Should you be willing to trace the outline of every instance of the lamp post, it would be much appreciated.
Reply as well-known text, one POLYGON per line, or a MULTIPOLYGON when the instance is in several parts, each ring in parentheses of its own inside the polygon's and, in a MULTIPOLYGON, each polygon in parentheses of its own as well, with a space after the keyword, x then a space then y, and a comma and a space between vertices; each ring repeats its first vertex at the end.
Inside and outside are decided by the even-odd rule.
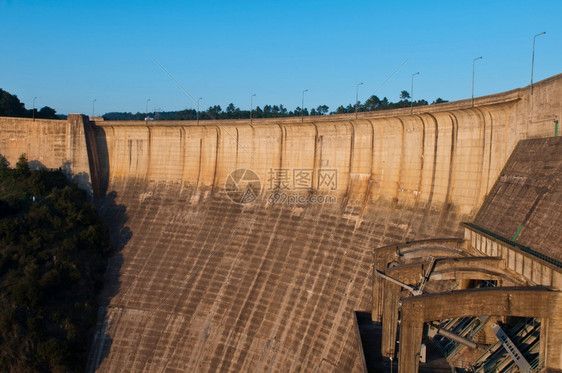
POLYGON ((534 35, 533 41, 532 52, 532 57, 531 76, 531 84, 530 82, 531 90, 531 94, 533 94, 533 79, 534 61, 535 42, 535 41, 537 37, 538 36, 546 34, 546 32, 541 32, 541 33, 534 35))
POLYGON ((145 113, 145 121, 148 121, 148 102, 152 100, 150 98, 146 100, 145 113))
POLYGON ((481 56, 474 59, 473 60, 472 78, 472 89, 471 102, 471 106, 474 107, 474 85, 475 67, 475 62, 480 59, 482 59, 482 56, 481 56))
POLYGON ((92 103, 92 118, 95 117, 95 103, 97 100, 98 99, 94 99, 92 103))
POLYGON ((356 97, 355 112, 355 116, 357 120, 358 112, 358 89, 360 85, 363 85, 363 82, 356 84, 356 97))
POLYGON ((415 75, 419 75, 421 73, 417 72, 413 74, 412 73, 411 80, 411 108, 410 112, 411 116, 413 113, 413 109, 414 93, 413 83, 414 77, 415 75))
POLYGON ((302 91, 302 97, 301 114, 301 122, 305 121, 304 120, 304 96, 305 92, 308 92, 308 89, 302 91))
POLYGON ((252 119, 253 103, 253 97, 257 95, 256 94, 252 94, 251 97, 250 115, 250 124, 252 124, 252 119))
POLYGON ((197 120, 197 125, 199 125, 199 115, 200 105, 199 103, 202 98, 200 97, 199 99, 198 97, 197 104, 196 116, 197 120))
POLYGON ((33 111, 32 116, 34 122, 35 120, 35 101, 37 98, 38 97, 34 97, 33 100, 33 111))

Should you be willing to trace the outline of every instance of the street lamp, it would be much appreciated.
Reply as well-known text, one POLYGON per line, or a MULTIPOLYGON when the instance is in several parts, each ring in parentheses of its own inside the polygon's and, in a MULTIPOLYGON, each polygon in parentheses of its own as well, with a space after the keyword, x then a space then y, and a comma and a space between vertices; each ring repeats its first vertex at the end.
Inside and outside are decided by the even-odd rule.
POLYGON ((251 100, 250 115, 250 124, 252 124, 252 119, 253 103, 253 97, 257 95, 256 94, 252 94, 254 95, 251 95, 251 100))
POLYGON ((98 99, 94 99, 92 103, 92 118, 95 117, 95 103, 97 100, 98 99))
POLYGON ((471 102, 471 106, 474 107, 474 84, 475 66, 475 62, 480 59, 482 59, 482 56, 479 57, 474 59, 473 60, 472 78, 472 91, 471 102))
POLYGON ((200 97, 199 99, 198 97, 197 104, 196 116, 197 120, 197 125, 199 125, 199 113, 200 105, 199 103, 202 98, 200 97))
POLYGON ((412 116, 413 112, 413 108, 414 94, 413 84, 414 76, 419 74, 421 73, 417 72, 413 74, 412 73, 411 80, 411 109, 410 113, 412 116))
POLYGON ((35 120, 35 101, 37 98, 38 97, 34 97, 33 100, 33 111, 32 116, 34 122, 35 120))
POLYGON ((146 100, 145 113, 145 121, 149 120, 148 119, 148 102, 152 100, 150 98, 146 100))
POLYGON ((532 57, 531 76, 531 84, 530 82, 531 90, 531 94, 533 94, 533 79, 534 61, 534 56, 535 44, 535 40, 537 37, 538 36, 546 34, 546 32, 541 32, 541 33, 534 35, 533 41, 532 52, 532 57))
POLYGON ((356 84, 356 97, 355 112, 355 116, 357 120, 358 112, 358 87, 361 85, 363 85, 363 82, 356 84))
POLYGON ((301 114, 301 122, 305 121, 304 120, 304 96, 305 92, 308 92, 308 89, 302 91, 302 97, 301 114))

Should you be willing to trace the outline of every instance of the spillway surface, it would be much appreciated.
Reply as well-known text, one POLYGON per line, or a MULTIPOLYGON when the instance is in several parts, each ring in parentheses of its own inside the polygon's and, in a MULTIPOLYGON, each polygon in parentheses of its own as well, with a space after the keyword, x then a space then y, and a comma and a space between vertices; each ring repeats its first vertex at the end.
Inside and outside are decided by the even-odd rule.
POLYGON ((99 371, 203 371, 207 372, 276 371, 361 371, 361 362, 353 322, 353 311, 370 309, 371 267, 371 249, 382 244, 438 235, 450 236, 458 233, 458 216, 429 213, 424 217, 424 209, 398 209, 386 204, 369 204, 362 224, 351 215, 342 214, 340 205, 292 207, 284 205, 269 205, 263 199, 249 206, 236 205, 223 195, 209 196, 198 202, 200 191, 164 185, 145 185, 126 183, 122 192, 102 206, 105 215, 114 217, 114 227, 123 227, 120 237, 127 242, 111 269, 113 274, 110 301, 107 311, 107 338, 100 361, 99 371))

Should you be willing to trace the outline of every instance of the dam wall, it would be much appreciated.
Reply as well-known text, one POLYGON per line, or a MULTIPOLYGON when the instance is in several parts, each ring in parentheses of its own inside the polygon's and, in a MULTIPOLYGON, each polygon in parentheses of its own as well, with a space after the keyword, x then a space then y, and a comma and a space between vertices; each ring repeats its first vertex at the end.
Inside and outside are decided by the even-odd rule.
POLYGON ((68 178, 74 181, 91 195, 93 193, 90 167, 89 163, 91 158, 88 154, 86 143, 87 138, 86 133, 91 131, 86 115, 70 114, 66 120, 55 120, 5 117, 0 117, 0 155, 7 159, 11 167, 15 167, 20 156, 25 153, 32 169, 43 168, 56 169, 61 168, 66 174, 68 178))
POLYGON ((533 96, 528 87, 477 99, 473 108, 469 100, 415 108, 412 116, 409 109, 320 117, 271 119, 201 122, 137 122, 83 121, 84 136, 80 159, 73 151, 67 121, 55 121, 53 135, 38 133, 39 145, 27 145, 37 140, 24 132, 34 123, 0 119, 0 151, 13 165, 24 150, 32 161, 50 151, 55 143, 62 144, 57 156, 43 164, 55 168, 57 160, 86 167, 100 213, 110 226, 116 250, 108 268, 98 328, 89 356, 89 371, 116 372, 124 370, 150 372, 174 371, 225 372, 256 371, 290 372, 305 371, 320 372, 361 371, 363 366, 353 319, 355 310, 371 310, 372 249, 397 242, 436 237, 463 237, 460 222, 473 219, 519 140, 551 136, 562 113, 562 74, 535 84, 533 96), (243 168, 254 171, 261 187, 252 203, 233 203, 224 185, 232 171, 243 168), (297 203, 269 198, 276 193, 310 198, 297 203), (26 139, 12 144, 13 132, 26 139), (311 199, 324 195, 335 199, 311 199))
POLYGON ((412 116, 409 109, 364 113, 357 115, 337 115, 325 117, 308 117, 301 123, 301 118, 253 120, 251 126, 248 120, 204 122, 200 127, 191 122, 96 122, 95 129, 99 148, 108 147, 101 166, 106 177, 101 182, 105 187, 130 179, 178 184, 184 187, 198 189, 203 193, 220 191, 229 173, 240 168, 249 168, 258 174, 265 192, 284 188, 275 187, 276 171, 287 170, 292 180, 294 170, 310 170, 314 176, 298 188, 292 188, 293 180, 286 181, 291 192, 309 194, 334 193, 347 203, 363 205, 369 201, 385 200, 403 206, 425 205, 427 209, 439 210, 454 206, 462 216, 473 216, 492 186, 519 139, 554 136, 554 121, 562 115, 559 97, 562 92, 561 75, 536 84, 531 96, 527 88, 476 99, 474 108, 469 100, 416 108, 412 116), (337 171, 337 185, 322 183, 319 177, 323 169, 337 171))

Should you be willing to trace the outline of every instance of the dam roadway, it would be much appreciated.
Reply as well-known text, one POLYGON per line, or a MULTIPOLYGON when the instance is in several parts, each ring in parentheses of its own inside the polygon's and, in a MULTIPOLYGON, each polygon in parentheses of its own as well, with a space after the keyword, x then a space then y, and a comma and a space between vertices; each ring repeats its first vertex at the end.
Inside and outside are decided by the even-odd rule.
POLYGON ((562 112, 562 74, 535 84, 533 96, 527 88, 476 99, 474 108, 469 100, 416 108, 411 116, 409 109, 336 116, 282 119, 204 122, 199 127, 192 122, 88 122, 84 116, 69 116, 68 121, 35 121, 0 117, 0 152, 14 165, 21 152, 49 167, 60 167, 65 161, 69 171, 84 188, 94 192, 100 213, 109 225, 116 250, 108 268, 98 329, 89 358, 89 371, 197 372, 300 371, 323 372, 361 371, 363 367, 353 312, 371 309, 372 249, 388 244, 434 237, 462 237, 460 222, 473 219, 519 139, 552 136, 562 112), (233 203, 225 191, 225 182, 232 171, 243 168, 253 170, 262 184, 257 200, 244 204, 233 203), (297 204, 270 203, 269 197, 276 187, 286 194, 334 196, 338 203, 297 204), (312 176, 304 179, 294 176, 303 170, 312 176), (324 171, 336 178, 319 178, 324 171))

